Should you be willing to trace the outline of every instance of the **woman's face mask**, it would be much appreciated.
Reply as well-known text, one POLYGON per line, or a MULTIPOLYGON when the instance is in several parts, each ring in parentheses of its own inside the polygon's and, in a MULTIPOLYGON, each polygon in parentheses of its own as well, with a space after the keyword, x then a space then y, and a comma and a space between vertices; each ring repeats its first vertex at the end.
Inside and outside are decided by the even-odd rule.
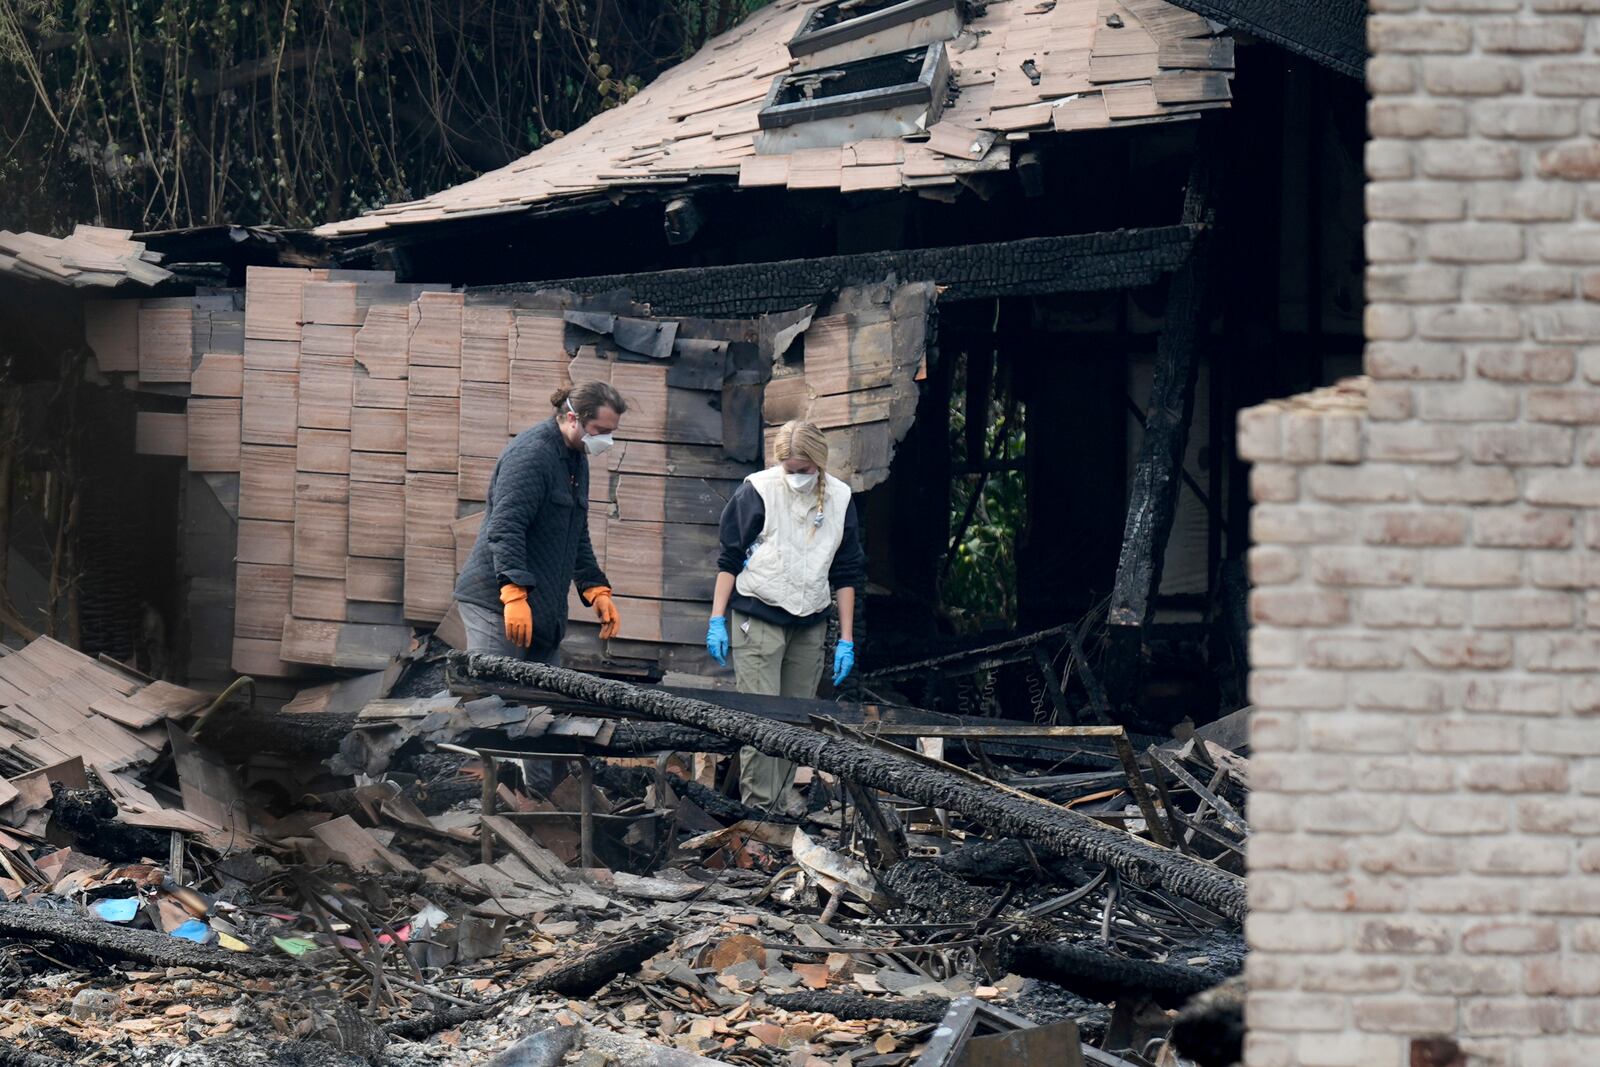
POLYGON ((785 480, 790 488, 794 491, 802 494, 810 492, 816 485, 818 475, 816 471, 804 473, 785 473, 785 480))

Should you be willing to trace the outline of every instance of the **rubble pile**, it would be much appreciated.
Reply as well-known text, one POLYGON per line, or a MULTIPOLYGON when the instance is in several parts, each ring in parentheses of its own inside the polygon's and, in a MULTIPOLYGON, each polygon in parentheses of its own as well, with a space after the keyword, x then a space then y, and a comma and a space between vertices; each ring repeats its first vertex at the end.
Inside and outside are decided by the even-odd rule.
POLYGON ((8 733, 0 795, 0 1064, 465 1064, 689 1067, 706 1060, 760 1067, 938 1067, 1006 1060, 1055 1065, 1211 1065, 1238 1059, 1238 990, 1225 982, 1242 969, 1244 803, 1249 768, 1238 714, 1170 739, 1132 737, 1120 727, 941 715, 891 703, 846 704, 628 684, 566 670, 420 646, 387 670, 308 689, 282 708, 258 706, 249 683, 216 698, 158 682, 43 639, 0 658, 0 729, 8 733), (751 809, 727 792, 741 744, 800 763, 799 792, 774 810, 751 809))

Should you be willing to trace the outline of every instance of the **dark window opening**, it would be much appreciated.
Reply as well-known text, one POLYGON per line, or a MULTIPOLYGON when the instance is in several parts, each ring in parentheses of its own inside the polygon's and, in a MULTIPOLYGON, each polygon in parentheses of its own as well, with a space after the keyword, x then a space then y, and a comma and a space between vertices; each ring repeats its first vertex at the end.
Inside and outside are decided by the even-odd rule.
POLYGON ((1003 358, 996 344, 964 346, 954 367, 949 434, 952 482, 949 533, 941 578, 941 603, 954 629, 963 633, 1014 630, 1019 622, 1016 544, 1027 515, 1026 455, 1027 443, 1021 402, 1010 381, 1010 361, 1003 358))

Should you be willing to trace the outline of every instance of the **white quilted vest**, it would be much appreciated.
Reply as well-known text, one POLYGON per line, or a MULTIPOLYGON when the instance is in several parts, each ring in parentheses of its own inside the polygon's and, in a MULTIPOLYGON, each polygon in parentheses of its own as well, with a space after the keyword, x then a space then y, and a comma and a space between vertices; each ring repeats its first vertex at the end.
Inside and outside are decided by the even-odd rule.
POLYGON ((825 503, 819 520, 815 487, 803 495, 793 491, 785 481, 781 463, 748 476, 745 480, 758 492, 764 504, 764 527, 750 553, 744 570, 736 577, 737 591, 801 617, 817 614, 829 606, 831 599, 828 574, 843 537, 845 515, 851 492, 848 484, 825 474, 825 503))

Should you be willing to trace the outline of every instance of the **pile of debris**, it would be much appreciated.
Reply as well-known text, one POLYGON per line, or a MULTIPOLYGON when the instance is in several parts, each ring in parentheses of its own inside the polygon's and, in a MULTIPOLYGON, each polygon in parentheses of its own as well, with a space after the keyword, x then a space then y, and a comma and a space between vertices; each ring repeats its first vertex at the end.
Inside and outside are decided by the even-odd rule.
POLYGON ((308 689, 282 708, 257 707, 248 682, 217 698, 157 682, 44 639, 0 658, 0 720, 11 777, 0 783, 0 984, 0 1063, 631 1064, 689 1067, 706 1059, 762 1067, 945 1067, 1019 1057, 1042 1066, 1228 1064, 1239 1058, 1238 994, 1225 984, 1242 969, 1244 804, 1249 759, 1240 754, 1242 712, 1176 739, 1131 738, 1120 726, 1038 724, 937 714, 899 705, 833 703, 639 686, 539 665, 420 647, 389 670, 308 689), (743 745, 796 761, 802 792, 780 810, 754 810, 728 794, 743 745))

